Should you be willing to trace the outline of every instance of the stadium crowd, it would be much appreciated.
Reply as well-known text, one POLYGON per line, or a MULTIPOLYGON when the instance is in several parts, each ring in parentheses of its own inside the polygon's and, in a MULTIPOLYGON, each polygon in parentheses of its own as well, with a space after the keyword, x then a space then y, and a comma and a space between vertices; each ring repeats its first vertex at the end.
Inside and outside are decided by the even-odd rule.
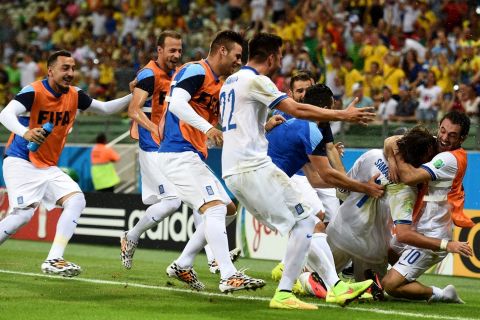
POLYGON ((46 57, 54 49, 66 49, 72 52, 77 62, 77 85, 96 98, 108 99, 120 96, 128 89, 128 83, 139 69, 148 62, 155 50, 157 34, 166 29, 178 30, 184 37, 184 62, 206 57, 208 41, 218 30, 231 29, 250 36, 257 31, 274 32, 284 39, 282 68, 274 79, 280 90, 287 91, 290 77, 297 69, 309 70, 318 80, 331 88, 337 101, 337 108, 344 107, 355 97, 359 97, 361 106, 373 105, 377 108, 380 120, 433 122, 448 110, 466 111, 477 123, 480 101, 480 39, 480 8, 478 1, 430 0, 367 0, 351 1, 283 0, 176 0, 172 1, 150 0, 146 1, 130 0, 62 0, 38 1, 18 0, 1 3, 0 54, 0 106, 4 106, 23 86, 46 75, 46 57))

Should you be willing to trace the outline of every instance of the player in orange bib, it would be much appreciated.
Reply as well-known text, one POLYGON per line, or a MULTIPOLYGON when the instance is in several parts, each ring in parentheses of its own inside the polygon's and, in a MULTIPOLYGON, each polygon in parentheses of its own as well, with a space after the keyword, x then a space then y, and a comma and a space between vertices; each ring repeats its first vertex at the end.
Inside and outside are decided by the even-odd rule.
POLYGON ((168 275, 188 283, 194 289, 203 288, 203 284, 199 282, 193 269, 193 262, 196 254, 208 243, 219 266, 221 277, 219 288, 223 293, 244 289, 251 289, 265 286, 265 281, 258 279, 254 279, 237 270, 230 259, 225 225, 234 220, 235 207, 219 180, 208 167, 204 161, 207 156, 207 138, 219 146, 223 141, 222 132, 215 127, 219 121, 219 93, 223 82, 221 78, 232 74, 241 63, 243 39, 238 33, 231 31, 222 31, 217 34, 211 44, 209 53, 206 59, 186 64, 177 71, 173 78, 170 91, 163 139, 159 149, 159 155, 162 165, 159 169, 175 187, 179 198, 190 207, 200 212, 203 218, 203 223, 199 224, 196 231, 185 248, 180 257, 167 268, 168 275), (232 215, 227 215, 227 205, 230 209, 232 215))
POLYGON ((57 167, 57 163, 75 119, 78 110, 85 110, 102 114, 110 114, 120 111, 128 105, 131 95, 108 102, 103 102, 93 99, 80 89, 70 85, 74 78, 75 61, 69 52, 63 50, 52 53, 47 62, 48 74, 47 78, 32 83, 22 89, 0 114, 0 122, 12 132, 6 147, 3 172, 9 197, 10 215, 0 222, 0 244, 4 242, 22 226, 29 222, 41 201, 49 211, 57 205, 63 207, 63 212, 58 222, 55 237, 49 254, 41 266, 42 272, 76 277, 81 271, 81 267, 71 262, 65 261, 63 257, 66 246, 73 234, 79 218, 85 206, 85 198, 77 183, 57 167), (46 139, 42 127, 47 121, 54 124, 53 131, 46 139), (41 145, 37 152, 30 152, 27 145, 31 141, 41 145))
POLYGON ((392 161, 397 170, 390 166, 391 179, 395 180, 399 177, 402 182, 410 185, 427 184, 427 189, 419 194, 417 201, 419 204, 413 214, 414 224, 416 231, 428 237, 442 239, 438 250, 423 249, 408 245, 399 250, 400 257, 397 262, 381 281, 388 295, 417 300, 441 301, 459 303, 463 303, 452 284, 442 289, 434 286, 428 287, 417 281, 418 277, 431 267, 443 260, 448 252, 456 252, 467 257, 472 255, 472 249, 467 242, 452 241, 453 223, 461 227, 470 227, 474 225, 470 218, 463 213, 464 195, 462 184, 467 165, 466 151, 460 146, 467 139, 470 126, 470 120, 466 114, 453 110, 442 117, 437 134, 438 148, 439 153, 429 162, 416 169, 395 157, 396 161, 392 161))

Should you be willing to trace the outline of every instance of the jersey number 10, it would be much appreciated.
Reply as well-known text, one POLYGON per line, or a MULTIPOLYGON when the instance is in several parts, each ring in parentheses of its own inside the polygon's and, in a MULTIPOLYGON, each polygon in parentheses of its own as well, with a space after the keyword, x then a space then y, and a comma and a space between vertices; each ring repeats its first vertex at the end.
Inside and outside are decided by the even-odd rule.
POLYGON ((222 112, 221 111, 222 127, 222 131, 224 132, 236 128, 236 124, 232 123, 232 119, 234 110, 235 102, 235 93, 234 89, 231 89, 228 94, 228 95, 224 92, 223 91, 220 95, 220 104, 222 112), (228 112, 228 118, 227 116, 226 112, 227 114, 228 112), (228 106, 227 108, 227 104, 228 102, 228 106))

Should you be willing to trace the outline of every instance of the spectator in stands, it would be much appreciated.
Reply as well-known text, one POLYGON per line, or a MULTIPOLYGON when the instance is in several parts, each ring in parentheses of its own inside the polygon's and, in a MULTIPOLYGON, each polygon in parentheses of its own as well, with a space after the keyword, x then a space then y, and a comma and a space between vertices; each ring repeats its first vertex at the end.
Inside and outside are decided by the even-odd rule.
POLYGON ((349 105, 353 100, 354 98, 358 98, 358 102, 356 103, 356 107, 372 107, 374 103, 371 97, 365 96, 364 95, 363 91, 363 87, 361 83, 355 83, 352 87, 353 97, 344 99, 343 106, 345 107, 349 105))
POLYGON ((25 53, 22 60, 17 64, 20 72, 20 85, 22 88, 26 86, 35 81, 37 72, 39 71, 38 65, 37 64, 29 53, 25 53))
POLYGON ((410 82, 408 83, 413 83, 417 78, 418 77, 418 73, 422 70, 422 66, 418 60, 418 56, 416 51, 412 49, 411 49, 407 51, 402 64, 402 70, 403 70, 407 80, 410 82))
POLYGON ((476 95, 475 85, 471 84, 471 85, 460 85, 461 95, 461 101, 466 113, 474 124, 478 124, 478 120, 480 109, 480 97, 476 95))
MULTIPOLYGON (((421 122, 427 122, 432 123, 437 120, 438 110, 442 103, 442 95, 441 88, 436 85, 436 79, 435 75, 432 71, 428 71, 426 75, 425 85, 420 85, 416 90, 418 97, 419 105, 417 111, 417 119, 421 122)), ((418 76, 424 77, 425 73, 421 72, 418 76)))
POLYGON ((114 163, 119 161, 120 157, 117 152, 110 147, 106 145, 107 139, 105 133, 99 133, 96 139, 96 143, 93 148, 91 154, 91 174, 94 187, 97 192, 113 192, 115 186, 121 181, 115 169, 114 163))
POLYGON ((393 121, 401 121, 405 122, 416 121, 416 115, 415 117, 416 110, 418 106, 418 101, 412 97, 409 87, 405 85, 401 85, 399 93, 400 99, 396 107, 395 115, 390 119, 393 121))
POLYGON ((347 71, 344 76, 345 94, 348 98, 349 97, 353 96, 353 84, 358 83, 363 83, 365 79, 364 78, 364 77, 358 70, 354 68, 354 62, 352 58, 348 57, 344 59, 344 66, 347 71))
POLYGON ((381 71, 377 62, 371 62, 370 72, 365 72, 364 89, 364 94, 367 96, 374 97, 381 92, 384 85, 383 73, 381 71))
POLYGON ((399 86, 402 85, 405 79, 405 74, 403 70, 399 68, 399 64, 400 60, 398 56, 393 54, 394 53, 390 53, 385 56, 384 61, 385 61, 383 69, 384 80, 384 84, 390 88, 394 99, 399 100, 399 86))
POLYGON ((377 115, 380 119, 380 120, 384 121, 393 120, 393 116, 395 115, 398 103, 392 96, 392 92, 390 87, 386 86, 384 86, 382 92, 383 97, 382 98, 382 102, 379 107, 377 115))

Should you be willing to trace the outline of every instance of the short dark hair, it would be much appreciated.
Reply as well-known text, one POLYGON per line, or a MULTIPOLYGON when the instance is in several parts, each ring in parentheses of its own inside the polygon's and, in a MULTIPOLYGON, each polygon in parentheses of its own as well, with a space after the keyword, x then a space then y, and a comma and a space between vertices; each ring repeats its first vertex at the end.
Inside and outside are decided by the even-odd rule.
POLYGON ((463 137, 467 136, 469 132, 471 123, 469 118, 464 112, 460 112, 456 110, 453 110, 444 115, 441 119, 439 123, 440 125, 445 119, 449 119, 453 124, 458 125, 461 127, 460 136, 463 137))
POLYGON ((315 84, 306 89, 306 90, 303 102, 307 104, 311 104, 316 106, 321 107, 331 108, 333 101, 332 96, 333 98, 333 93, 329 87, 323 84, 315 84))
POLYGON ((63 50, 59 50, 50 55, 47 60, 47 67, 49 67, 56 63, 58 57, 61 56, 68 57, 72 57, 72 55, 69 51, 63 50))
POLYGON ((415 167, 418 167, 424 163, 429 161, 437 152, 437 142, 435 138, 428 130, 428 129, 422 126, 416 126, 411 129, 401 138, 397 142, 397 146, 400 154, 406 163, 408 163, 415 167))
POLYGON ((248 60, 252 60, 259 63, 265 62, 271 54, 276 54, 282 46, 283 42, 282 38, 274 34, 264 33, 258 33, 249 41, 248 48, 249 49, 248 56, 248 60))
POLYGON ((107 143, 107 138, 105 133, 99 133, 96 138, 96 143, 105 144, 107 143))
POLYGON ((290 89, 293 90, 293 86, 295 82, 300 81, 307 81, 311 80, 313 83, 314 81, 312 74, 310 72, 301 70, 293 74, 293 75, 290 80, 290 89))
POLYGON ((157 42, 157 46, 163 47, 165 43, 165 39, 168 37, 181 40, 182 38, 181 34, 175 31, 171 30, 166 30, 162 32, 161 32, 158 38, 157 42))
POLYGON ((240 45, 241 47, 243 44, 243 38, 240 33, 233 31, 229 30, 225 30, 217 33, 212 41, 210 46, 210 50, 209 54, 215 54, 220 48, 222 46, 226 47, 229 52, 233 47, 233 44, 236 43, 240 45))

